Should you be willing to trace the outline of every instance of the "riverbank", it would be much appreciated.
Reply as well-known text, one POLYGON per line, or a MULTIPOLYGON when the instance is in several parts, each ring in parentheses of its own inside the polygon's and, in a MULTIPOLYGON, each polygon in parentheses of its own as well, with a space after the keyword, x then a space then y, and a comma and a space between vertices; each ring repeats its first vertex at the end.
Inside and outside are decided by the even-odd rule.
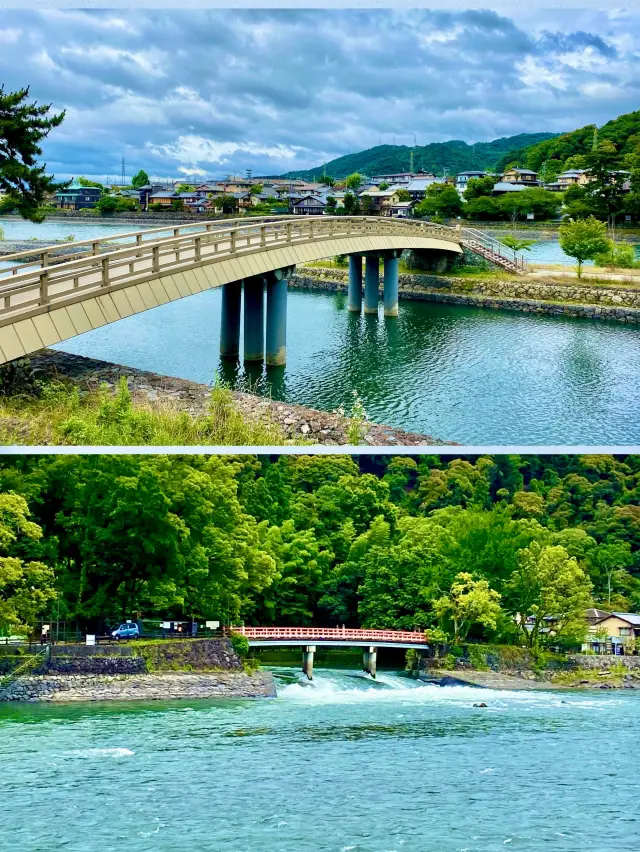
POLYGON ((276 695, 275 685, 270 672, 261 670, 252 673, 233 671, 205 673, 170 672, 123 675, 75 674, 71 675, 56 674, 34 675, 20 678, 0 691, 0 702, 48 702, 147 701, 179 699, 244 698, 270 698, 276 695))
MULTIPOLYGON (((596 286, 592 283, 571 283, 544 277, 538 280, 523 276, 511 279, 494 277, 470 278, 417 273, 399 275, 399 299, 430 301, 466 306, 595 319, 605 319, 634 324, 640 323, 640 290, 618 285, 596 286)), ((301 267, 290 282, 290 287, 314 290, 343 291, 347 289, 348 271, 334 268, 301 267)))
MULTIPOLYGON (((114 396, 122 379, 127 382, 133 405, 143 410, 156 411, 169 410, 176 415, 187 414, 195 425, 202 420, 203 426, 201 433, 196 429, 189 443, 209 444, 203 418, 211 417, 212 387, 192 381, 163 375, 68 353, 45 349, 31 357, 31 365, 38 379, 47 383, 61 382, 85 395, 85 399, 94 400, 102 387, 114 396)), ((355 443, 373 446, 393 446, 446 445, 444 441, 430 436, 405 431, 366 421, 355 423, 348 417, 336 412, 327 412, 238 391, 227 391, 226 395, 232 404, 234 414, 252 429, 254 440, 238 442, 244 444, 267 445, 299 444, 348 445, 355 443)), ((0 439, 1 443, 42 444, 67 444, 90 443, 91 434, 85 430, 68 430, 62 421, 57 432, 47 413, 51 406, 46 399, 41 402, 37 399, 27 403, 34 408, 30 414, 23 399, 13 406, 0 404, 0 439), (43 418, 35 432, 32 420, 38 414, 43 418)), ((217 443, 238 445, 236 441, 225 440, 217 443)), ((124 435, 123 443, 130 443, 124 435)), ((229 410, 224 416, 229 419, 229 410)))
POLYGON ((553 672, 543 671, 538 674, 531 672, 529 677, 502 672, 472 670, 466 669, 441 669, 428 672, 422 672, 417 676, 420 681, 441 686, 467 685, 486 689, 503 690, 534 691, 538 690, 595 689, 609 690, 614 689, 640 690, 640 671, 623 670, 614 666, 601 671, 579 669, 563 672, 553 672))

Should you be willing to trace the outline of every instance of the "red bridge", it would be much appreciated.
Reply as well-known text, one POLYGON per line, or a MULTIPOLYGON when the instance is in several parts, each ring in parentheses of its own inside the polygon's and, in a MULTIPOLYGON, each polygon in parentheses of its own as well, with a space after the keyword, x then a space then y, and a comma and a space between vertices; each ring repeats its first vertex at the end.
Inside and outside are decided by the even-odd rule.
POLYGON ((428 638, 425 632, 311 627, 241 627, 231 627, 232 632, 244 635, 248 640, 250 647, 301 647, 303 652, 303 671, 312 679, 314 653, 317 647, 335 647, 340 646, 363 647, 363 670, 369 672, 374 678, 376 673, 377 651, 378 647, 389 647, 409 649, 425 649, 428 644, 428 638))

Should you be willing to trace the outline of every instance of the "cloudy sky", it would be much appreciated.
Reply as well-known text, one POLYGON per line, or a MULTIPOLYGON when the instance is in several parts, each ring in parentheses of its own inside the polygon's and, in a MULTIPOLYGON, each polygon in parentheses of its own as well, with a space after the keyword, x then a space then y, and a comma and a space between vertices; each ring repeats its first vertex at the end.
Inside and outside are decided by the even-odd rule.
POLYGON ((640 11, 534 10, 532 2, 509 18, 506 12, 471 10, 196 10, 24 11, 0 8, 0 81, 10 90, 29 84, 33 98, 67 110, 65 123, 52 133, 45 150, 49 168, 62 178, 82 174, 101 179, 117 175, 124 155, 129 175, 142 166, 154 177, 193 175, 217 177, 251 168, 255 174, 275 174, 295 168, 309 168, 340 155, 383 143, 409 144, 451 140, 482 141, 523 132, 568 130, 640 108, 640 11))

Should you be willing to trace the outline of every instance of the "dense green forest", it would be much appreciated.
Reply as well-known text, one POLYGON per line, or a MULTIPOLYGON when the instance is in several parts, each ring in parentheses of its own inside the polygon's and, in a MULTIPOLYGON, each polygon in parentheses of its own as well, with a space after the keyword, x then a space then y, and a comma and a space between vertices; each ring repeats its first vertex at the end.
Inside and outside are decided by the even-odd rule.
POLYGON ((0 635, 57 608, 64 619, 89 627, 133 615, 214 618, 227 622, 338 625, 432 630, 433 635, 462 639, 473 635, 503 642, 544 643, 546 617, 554 617, 556 642, 572 643, 584 627, 583 610, 594 601, 606 609, 629 611, 640 606, 640 456, 507 456, 452 458, 433 456, 255 456, 69 455, 2 457, 0 461, 0 635), (521 630, 525 618, 533 616, 534 632, 521 630))
POLYGON ((622 159, 621 167, 625 165, 624 158, 631 156, 635 161, 627 164, 627 168, 633 168, 640 144, 640 110, 617 117, 598 128, 594 124, 532 144, 523 146, 506 153, 496 166, 501 170, 513 162, 538 172, 546 170, 550 173, 544 177, 549 181, 566 168, 585 168, 586 164, 584 159, 597 145, 607 141, 613 144, 622 159))
POLYGON ((532 133, 500 138, 489 142, 479 142, 473 145, 459 140, 429 144, 412 148, 404 145, 379 145, 363 151, 346 155, 311 169, 289 172, 282 176, 309 180, 320 177, 324 171, 336 179, 344 178, 355 172, 370 175, 410 170, 410 154, 414 151, 413 170, 422 170, 442 176, 444 170, 451 175, 461 171, 492 169, 507 153, 522 150, 539 142, 555 137, 553 133, 532 133))

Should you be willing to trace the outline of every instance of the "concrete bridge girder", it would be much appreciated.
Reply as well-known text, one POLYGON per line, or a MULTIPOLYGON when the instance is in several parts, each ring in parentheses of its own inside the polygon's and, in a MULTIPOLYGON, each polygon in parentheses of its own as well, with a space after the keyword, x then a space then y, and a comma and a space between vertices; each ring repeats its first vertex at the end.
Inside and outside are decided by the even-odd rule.
MULTIPOLYGON (((135 277, 132 281, 120 281, 106 288, 65 293, 63 300, 41 305, 28 304, 18 313, 0 317, 0 364, 35 353, 44 347, 54 345, 81 334, 170 302, 229 284, 237 284, 247 278, 329 256, 370 252, 378 254, 388 250, 419 249, 425 251, 435 250, 460 254, 462 250, 459 244, 429 236, 365 236, 359 235, 293 245, 289 245, 222 258, 208 258, 180 269, 170 269, 135 277)), ((237 294, 234 302, 233 287, 228 291, 229 301, 227 308, 231 330, 236 328, 237 294)), ((233 355, 235 333, 226 336, 227 354, 233 355)))

